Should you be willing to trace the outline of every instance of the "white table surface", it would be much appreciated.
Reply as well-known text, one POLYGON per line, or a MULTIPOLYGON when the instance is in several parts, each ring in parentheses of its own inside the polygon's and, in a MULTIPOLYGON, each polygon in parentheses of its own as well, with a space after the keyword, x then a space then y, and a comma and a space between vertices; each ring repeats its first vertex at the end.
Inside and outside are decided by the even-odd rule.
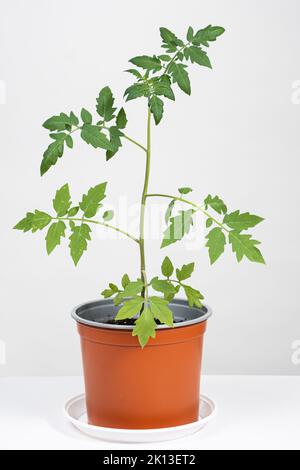
POLYGON ((204 376, 202 383, 202 393, 214 399, 218 406, 218 414, 215 420, 197 433, 188 438, 160 443, 130 445, 111 443, 94 439, 82 434, 65 420, 62 411, 63 403, 69 398, 83 391, 83 381, 81 377, 9 378, 0 378, 0 449, 103 449, 107 450, 140 449, 180 450, 199 449, 300 449, 300 377, 246 376, 204 376))

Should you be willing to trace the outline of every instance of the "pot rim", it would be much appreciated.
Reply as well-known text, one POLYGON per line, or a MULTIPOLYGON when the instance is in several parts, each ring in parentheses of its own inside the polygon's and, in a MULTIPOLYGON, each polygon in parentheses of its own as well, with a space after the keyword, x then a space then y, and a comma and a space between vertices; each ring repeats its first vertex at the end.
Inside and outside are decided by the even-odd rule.
MULTIPOLYGON (((77 312, 84 307, 88 307, 92 308, 98 305, 105 305, 114 306, 112 299, 98 299, 82 303, 74 307, 71 313, 71 317, 78 323, 89 326, 97 328, 109 329, 118 330, 133 330, 134 325, 116 325, 107 323, 103 323, 91 320, 88 320, 79 316, 77 312)), ((169 305, 172 306, 172 304, 179 305, 184 308, 188 310, 195 310, 199 311, 199 317, 193 318, 189 320, 174 323, 173 327, 169 327, 168 325, 157 325, 156 329, 161 330, 177 328, 181 328, 195 324, 205 322, 212 314, 212 310, 207 304, 203 304, 202 308, 193 307, 189 307, 187 300, 180 298, 176 298, 171 301, 169 305)))

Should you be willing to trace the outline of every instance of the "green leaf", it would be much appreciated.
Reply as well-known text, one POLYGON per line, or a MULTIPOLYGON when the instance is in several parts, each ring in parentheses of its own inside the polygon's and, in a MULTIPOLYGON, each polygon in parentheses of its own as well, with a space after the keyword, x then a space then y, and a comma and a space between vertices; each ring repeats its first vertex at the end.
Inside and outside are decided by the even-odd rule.
POLYGON ((66 184, 56 191, 55 197, 53 200, 53 206, 56 212, 58 217, 62 217, 62 216, 66 215, 71 205, 71 198, 69 188, 69 186, 66 182, 66 184))
POLYGON ((129 297, 134 296, 141 293, 142 290, 144 286, 143 282, 140 280, 136 280, 138 281, 132 281, 127 284, 124 289, 123 294, 122 292, 123 297, 129 297))
POLYGON ((231 228, 237 231, 239 231, 246 230, 255 226, 264 220, 263 218, 255 215, 253 215, 248 212, 244 213, 240 213, 240 211, 238 210, 231 213, 225 215, 223 222, 231 228))
POLYGON ((161 54, 163 55, 159 55, 158 57, 161 61, 166 62, 168 62, 172 60, 172 57, 171 56, 166 54, 161 54))
POLYGON ((124 71, 127 72, 133 75, 140 80, 141 79, 143 78, 141 74, 138 70, 134 69, 129 69, 124 71))
POLYGON ((224 27, 208 25, 207 27, 199 30, 194 36, 193 41, 192 39, 193 44, 198 45, 202 44, 203 45, 207 47, 209 47, 209 42, 215 41, 216 40, 218 36, 222 35, 225 31, 224 27))
POLYGON ((127 119, 125 111, 123 107, 122 107, 119 112, 116 119, 116 124, 119 129, 124 129, 126 127, 127 123, 127 119))
POLYGON ((155 95, 161 95, 166 97, 171 100, 175 101, 175 96, 171 87, 171 81, 168 75, 164 75, 157 80, 153 82, 153 87, 155 95))
POLYGON ((113 283, 109 283, 109 286, 111 290, 115 293, 118 293, 119 291, 118 286, 113 283))
POLYGON ((219 227, 215 227, 210 231, 206 237, 208 240, 206 244, 206 245, 209 249, 209 255, 211 264, 213 264, 221 255, 224 251, 225 243, 226 245, 226 240, 223 232, 221 228, 219 227))
POLYGON ((130 278, 129 278, 128 274, 125 273, 122 278, 121 283, 124 290, 126 287, 130 282, 130 278))
POLYGON ((114 215, 114 211, 112 210, 108 210, 104 212, 103 216, 103 220, 106 222, 107 222, 113 219, 114 215))
POLYGON ((171 261, 168 256, 166 256, 163 261, 161 268, 162 274, 166 277, 168 278, 171 277, 174 271, 174 267, 171 261))
POLYGON ((91 124, 92 122, 92 117, 91 113, 84 108, 82 108, 81 113, 81 118, 83 122, 83 123, 87 124, 91 124))
POLYGON ((149 298, 150 304, 150 308, 155 318, 159 320, 161 324, 165 324, 171 327, 173 327, 173 313, 169 307, 168 306, 168 301, 159 297, 153 296, 149 298))
POLYGON ((72 233, 70 237, 70 243, 69 245, 72 258, 76 267, 80 259, 83 254, 87 249, 87 240, 91 240, 90 235, 91 229, 87 224, 83 223, 80 225, 72 227, 72 233))
POLYGON ((41 176, 47 172, 51 166, 55 165, 58 159, 58 158, 62 157, 64 150, 64 140, 55 140, 54 142, 50 143, 48 147, 44 153, 40 168, 40 172, 41 176))
POLYGON ((170 224, 167 228, 164 233, 164 237, 162 242, 161 247, 162 248, 174 243, 183 238, 184 235, 189 233, 191 227, 193 223, 193 218, 194 210, 190 209, 185 211, 180 211, 178 215, 174 217, 170 218, 170 224))
POLYGON ((150 57, 152 56, 142 55, 144 56, 138 56, 131 59, 128 61, 130 62, 138 67, 151 71, 157 71, 161 69, 161 64, 159 59, 155 56, 150 57))
POLYGON ((208 207, 210 207, 218 213, 220 214, 224 213, 224 215, 227 211, 227 208, 225 204, 222 199, 220 199, 217 195, 213 197, 209 194, 204 201, 206 211, 208 207))
POLYGON ((14 226, 14 229, 21 230, 25 232, 32 230, 32 232, 34 232, 38 230, 42 230, 45 227, 51 222, 52 218, 50 215, 44 212, 37 210, 36 209, 34 213, 28 212, 25 217, 14 226))
POLYGON ((211 227, 213 223, 213 219, 209 218, 207 218, 206 222, 206 226, 207 228, 211 227))
POLYGON ((182 46, 184 45, 182 41, 183 40, 178 39, 178 38, 173 32, 166 28, 161 26, 160 30, 160 34, 163 41, 163 46, 169 52, 174 52, 177 50, 177 46, 183 47, 182 46))
POLYGON ((193 38, 194 34, 193 28, 190 26, 189 26, 186 37, 189 42, 191 42, 193 38))
POLYGON ((172 214, 173 208, 176 202, 176 200, 171 200, 171 201, 168 206, 165 214, 165 221, 167 225, 172 214))
POLYGON ((51 131, 59 131, 67 129, 68 126, 72 124, 72 119, 69 117, 64 113, 60 113, 60 115, 55 115, 48 119, 43 123, 43 127, 51 131))
POLYGON ((79 204, 80 208, 83 212, 85 217, 90 218, 96 215, 100 202, 105 198, 105 194, 107 183, 105 182, 97 185, 89 189, 88 193, 83 195, 82 200, 79 204))
POLYGON ((70 124, 74 126, 78 126, 79 122, 79 120, 77 116, 71 111, 70 116, 70 124))
POLYGON ((106 289, 102 291, 101 294, 104 298, 108 298, 114 295, 115 295, 115 294, 114 290, 110 289, 106 289))
POLYGON ((71 208, 70 208, 68 212, 68 217, 73 217, 77 214, 79 210, 79 206, 75 206, 71 208))
POLYGON ((101 90, 97 99, 97 104, 96 109, 99 115, 103 117, 104 121, 108 122, 113 119, 116 108, 113 107, 114 102, 114 98, 112 94, 111 89, 107 86, 101 90))
POLYGON ((173 62, 170 68, 170 72, 172 76, 173 82, 178 84, 178 85, 182 91, 189 95, 191 94, 191 89, 189 77, 185 65, 178 63, 180 64, 173 62))
POLYGON ((202 302, 200 301, 204 299, 204 298, 202 294, 197 290, 189 286, 185 285, 183 286, 184 288, 185 294, 187 298, 190 309, 191 308, 194 306, 201 308, 202 306, 202 302))
POLYGON ((12 229, 21 230, 25 232, 26 232, 32 229, 32 218, 34 217, 34 213, 28 212, 27 212, 26 216, 17 223, 12 229))
POLYGON ((178 190, 180 194, 187 194, 193 191, 191 188, 187 187, 181 187, 183 188, 179 188, 178 190))
POLYGON ((65 139, 66 145, 67 143, 68 148, 73 148, 73 140, 71 136, 69 135, 67 135, 65 139))
POLYGON ((259 241, 252 239, 252 235, 246 234, 242 234, 237 231, 231 231, 229 234, 229 242, 231 243, 233 252, 236 253, 236 257, 238 262, 242 260, 245 255, 250 261, 265 264, 265 261, 262 254, 256 245, 258 245, 261 243, 259 241))
POLYGON ((149 95, 149 85, 146 83, 137 83, 132 85, 125 90, 124 96, 126 96, 126 101, 132 100, 141 97, 148 97, 149 95))
POLYGON ((152 279, 151 284, 151 285, 155 291, 161 292, 167 295, 169 294, 173 294, 175 293, 175 289, 173 285, 167 280, 161 280, 156 277, 152 279))
POLYGON ((106 159, 107 161, 114 156, 122 145, 120 137, 124 134, 119 130, 117 126, 113 126, 109 128, 111 150, 107 150, 106 155, 106 159))
POLYGON ((144 302, 144 298, 140 296, 139 296, 132 299, 128 300, 125 301, 123 305, 118 312, 115 318, 117 320, 122 320, 134 317, 137 313, 139 313, 142 307, 144 302))
POLYGON ((110 142, 107 138, 104 133, 101 132, 97 126, 89 124, 84 124, 81 131, 81 136, 83 140, 87 143, 92 145, 95 148, 102 148, 108 150, 112 150, 112 147, 110 142))
POLYGON ((156 323, 153 317, 153 315, 149 308, 145 308, 140 317, 136 320, 135 325, 132 334, 133 336, 137 336, 140 344, 143 349, 148 342, 150 337, 155 338, 156 334, 156 323))
POLYGON ((202 66, 205 66, 209 68, 212 68, 209 58, 206 53, 205 51, 204 51, 200 48, 196 46, 191 46, 185 49, 188 54, 189 58, 192 63, 196 63, 202 66))
POLYGON ((150 109, 152 114, 153 114, 156 125, 161 121, 163 114, 163 101, 155 95, 154 95, 150 98, 149 103, 150 109))
POLYGON ((64 132, 60 132, 56 133, 50 133, 49 136, 54 140, 65 140, 68 134, 67 134, 64 132))
POLYGON ((46 248, 48 255, 54 250, 56 246, 60 244, 62 236, 63 237, 65 237, 65 231, 66 227, 64 222, 62 221, 57 221, 59 222, 52 223, 49 228, 46 237, 46 248))
POLYGON ((176 269, 176 274, 178 281, 182 281, 188 279, 192 274, 194 270, 195 264, 194 262, 190 263, 182 266, 182 268, 180 269, 176 269))

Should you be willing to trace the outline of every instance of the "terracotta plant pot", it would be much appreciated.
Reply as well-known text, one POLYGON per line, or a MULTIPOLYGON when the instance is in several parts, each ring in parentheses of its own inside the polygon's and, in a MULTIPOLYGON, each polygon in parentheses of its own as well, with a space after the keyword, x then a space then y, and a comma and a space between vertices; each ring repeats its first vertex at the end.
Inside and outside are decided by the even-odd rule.
POLYGON ((199 409, 200 379, 203 338, 206 327, 206 320, 211 314, 207 306, 201 309, 190 308, 185 300, 174 300, 170 305, 176 321, 174 328, 169 328, 164 325, 158 327, 155 339, 151 339, 144 349, 140 347, 137 338, 132 336, 132 327, 115 325, 106 323, 109 319, 113 319, 118 309, 109 299, 82 304, 73 310, 72 316, 76 319, 81 340, 88 420, 89 424, 107 427, 130 429, 160 428, 186 424, 197 420, 199 409))

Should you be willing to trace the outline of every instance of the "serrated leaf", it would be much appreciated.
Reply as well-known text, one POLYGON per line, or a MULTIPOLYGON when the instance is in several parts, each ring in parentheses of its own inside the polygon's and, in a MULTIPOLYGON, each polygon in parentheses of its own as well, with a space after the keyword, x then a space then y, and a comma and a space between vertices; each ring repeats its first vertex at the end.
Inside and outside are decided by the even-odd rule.
POLYGON ((149 106, 152 114, 153 114, 156 125, 158 125, 162 118, 163 114, 164 106, 163 102, 160 98, 155 95, 154 95, 150 98, 149 102, 149 106))
POLYGON ((209 249, 209 255, 211 264, 213 264, 221 255, 224 251, 226 240, 225 236, 221 228, 219 227, 215 227, 210 231, 206 237, 208 240, 206 244, 206 245, 209 249))
POLYGON ((101 294, 104 298, 109 298, 113 296, 114 294, 115 296, 115 292, 111 289, 106 289, 102 291, 101 294))
POLYGON ((156 277, 152 279, 151 284, 151 285, 155 291, 161 292, 167 295, 169 294, 173 294, 175 293, 175 289, 171 282, 167 280, 161 280, 156 277))
POLYGON ((167 326, 172 327, 173 325, 173 313, 169 307, 168 306, 168 300, 163 299, 159 297, 153 296, 149 298, 150 304, 150 308, 155 318, 159 320, 161 324, 166 324, 167 326))
POLYGON ((148 97, 149 95, 149 85, 146 83, 137 83, 132 85, 125 90, 124 96, 126 96, 126 101, 132 100, 141 97, 148 97))
POLYGON ((183 47, 182 46, 184 45, 182 41, 171 31, 165 27, 161 27, 160 30, 160 34, 163 41, 163 47, 165 47, 166 48, 168 52, 174 52, 177 50, 177 46, 183 47))
POLYGON ((122 292, 123 297, 129 297, 134 296, 138 294, 140 294, 143 289, 144 285, 142 281, 140 280, 136 280, 138 281, 132 281, 127 284, 124 289, 123 294, 122 292))
POLYGON ((212 68, 209 57, 207 56, 206 52, 201 49, 201 48, 194 45, 187 48, 186 47, 186 51, 191 62, 203 66, 210 68, 212 68))
POLYGON ((81 225, 75 226, 75 224, 72 228, 72 233, 70 237, 70 244, 69 244, 71 256, 76 267, 83 254, 87 249, 87 241, 91 239, 90 236, 91 229, 87 224, 83 223, 81 225))
POLYGON ((124 108, 121 108, 117 116, 116 120, 116 124, 119 129, 124 129, 126 127, 127 123, 127 119, 126 114, 124 108))
POLYGON ((79 210, 79 206, 75 206, 71 208, 70 208, 68 212, 68 217, 73 217, 77 214, 79 210))
POLYGON ((113 283, 109 283, 109 287, 114 293, 118 293, 119 291, 118 287, 117 285, 113 283))
POLYGON ((183 188, 178 188, 178 192, 181 194, 187 194, 193 191, 191 188, 187 187, 181 187, 183 188))
POLYGON ((174 271, 174 267, 171 261, 167 255, 162 262, 161 270, 163 275, 168 278, 171 277, 174 271))
POLYGON ((71 111, 70 116, 70 121, 71 125, 76 126, 78 126, 79 122, 79 120, 77 116, 71 111))
POLYGON ((144 298, 140 296, 139 296, 132 299, 124 301, 123 305, 119 310, 115 318, 117 320, 122 320, 130 318, 132 318, 138 313, 139 313, 142 307, 144 302, 144 298))
POLYGON ((208 25, 206 28, 201 29, 194 35, 193 40, 192 39, 193 44, 199 45, 201 44, 207 47, 209 47, 209 42, 211 42, 216 40, 218 36, 222 35, 225 31, 224 27, 208 25))
POLYGON ((174 62, 172 64, 170 68, 170 72, 172 76, 173 82, 178 84, 178 85, 182 91, 189 95, 191 94, 191 89, 190 82, 188 74, 186 70, 186 66, 182 64, 174 62))
POLYGON ((45 174, 49 169, 51 166, 55 165, 58 159, 62 157, 64 150, 64 140, 55 140, 54 142, 50 143, 48 147, 44 153, 40 168, 40 172, 41 176, 45 174))
POLYGON ((223 222, 231 228, 237 231, 248 230, 248 229, 253 227, 264 220, 263 218, 249 213, 249 212, 244 213, 240 213, 240 211, 238 210, 231 213, 225 215, 223 222))
POLYGON ((195 264, 194 262, 190 263, 182 266, 182 268, 180 269, 176 269, 176 276, 178 280, 178 281, 182 281, 188 279, 192 274, 194 270, 195 264))
POLYGON ((221 198, 220 199, 217 195, 213 197, 209 194, 204 201, 205 206, 206 210, 209 206, 210 207, 218 213, 221 214, 226 214, 227 210, 227 207, 221 198))
POLYGON ((126 287, 130 282, 130 278, 129 278, 128 274, 125 273, 122 278, 121 283, 124 290, 126 287))
POLYGON ((161 54, 163 55, 159 55, 158 57, 161 61, 166 62, 168 62, 172 60, 172 57, 171 56, 166 54, 161 54))
POLYGON ((168 206, 165 214, 165 222, 167 225, 172 214, 173 209, 176 202, 175 200, 171 200, 171 201, 168 206))
POLYGON ((12 229, 21 230, 25 232, 26 232, 32 229, 32 218, 34 217, 34 213, 30 212, 27 212, 26 216, 17 223, 12 229))
POLYGON ((81 202, 79 204, 80 208, 83 212, 85 217, 90 218, 96 215, 100 203, 105 197, 105 192, 107 184, 106 182, 97 185, 89 189, 88 193, 83 195, 81 202))
POLYGON ((170 224, 164 232, 164 235, 161 247, 162 248, 174 243, 182 239, 185 234, 188 234, 193 223, 193 218, 194 210, 190 209, 188 210, 179 212, 179 215, 170 218, 170 224))
POLYGON ((84 108, 82 108, 81 113, 81 118, 83 122, 83 123, 87 124, 91 124, 92 122, 92 116, 90 112, 84 108))
POLYGON ((95 148, 102 148, 106 150, 112 150, 111 144, 105 134, 101 132, 97 126, 89 124, 84 124, 82 127, 81 132, 81 136, 83 140, 87 143, 91 145, 95 148))
POLYGON ((124 71, 127 72, 135 76, 136 78, 141 79, 143 78, 141 74, 138 70, 134 69, 129 69, 124 71))
POLYGON ((59 245, 62 237, 65 237, 65 231, 66 227, 64 222, 62 221, 57 221, 59 222, 52 223, 49 228, 46 237, 46 248, 48 255, 55 249, 55 247, 59 245))
POLYGON ((104 121, 108 122, 113 119, 116 108, 113 107, 114 102, 114 98, 112 94, 111 89, 107 86, 106 85, 99 93, 99 95, 97 99, 97 104, 96 109, 99 115, 102 116, 104 121))
POLYGON ((105 222, 107 222, 113 219, 114 215, 114 211, 112 210, 108 210, 104 212, 102 217, 105 222))
POLYGON ((67 136, 68 135, 64 132, 60 132, 56 133, 50 133, 49 136, 54 140, 65 140, 67 136))
POLYGON ((120 137, 124 134, 119 130, 117 126, 113 126, 109 128, 111 150, 107 150, 106 155, 106 159, 107 161, 114 156, 122 145, 122 143, 120 137))
POLYGON ((161 69, 161 65, 160 61, 156 56, 152 56, 142 55, 143 56, 138 56, 131 59, 128 61, 130 62, 138 67, 151 71, 158 71, 161 69))
POLYGON ((137 336, 140 344, 143 349, 149 341, 150 337, 155 338, 156 334, 156 323, 153 316, 152 312, 149 308, 145 308, 139 318, 135 321, 135 326, 132 333, 133 336, 137 336))
POLYGON ((260 243, 259 241, 252 239, 252 235, 246 234, 242 234, 237 231, 231 231, 229 234, 229 242, 232 246, 232 250, 236 255, 237 261, 240 262, 245 255, 250 261, 265 264, 265 261, 261 252, 257 247, 260 243))
POLYGON ((195 306, 199 308, 203 307, 202 306, 202 302, 200 301, 204 299, 204 298, 202 294, 197 290, 189 286, 185 285, 184 284, 184 289, 188 302, 190 308, 193 308, 191 307, 195 306))
POLYGON ((69 188, 69 186, 66 182, 66 184, 56 191, 55 197, 53 200, 53 205, 54 209, 56 212, 58 217, 62 217, 62 216, 66 215, 71 205, 71 198, 69 188))
POLYGON ((175 96, 171 87, 171 81, 168 75, 164 75, 157 80, 153 82, 153 88, 155 95, 160 95, 166 97, 171 100, 175 101, 175 96))
POLYGON ((43 127, 51 131, 59 131, 67 129, 67 126, 72 124, 72 121, 70 117, 69 117, 64 113, 60 113, 60 115, 55 115, 48 119, 43 123, 43 127))

